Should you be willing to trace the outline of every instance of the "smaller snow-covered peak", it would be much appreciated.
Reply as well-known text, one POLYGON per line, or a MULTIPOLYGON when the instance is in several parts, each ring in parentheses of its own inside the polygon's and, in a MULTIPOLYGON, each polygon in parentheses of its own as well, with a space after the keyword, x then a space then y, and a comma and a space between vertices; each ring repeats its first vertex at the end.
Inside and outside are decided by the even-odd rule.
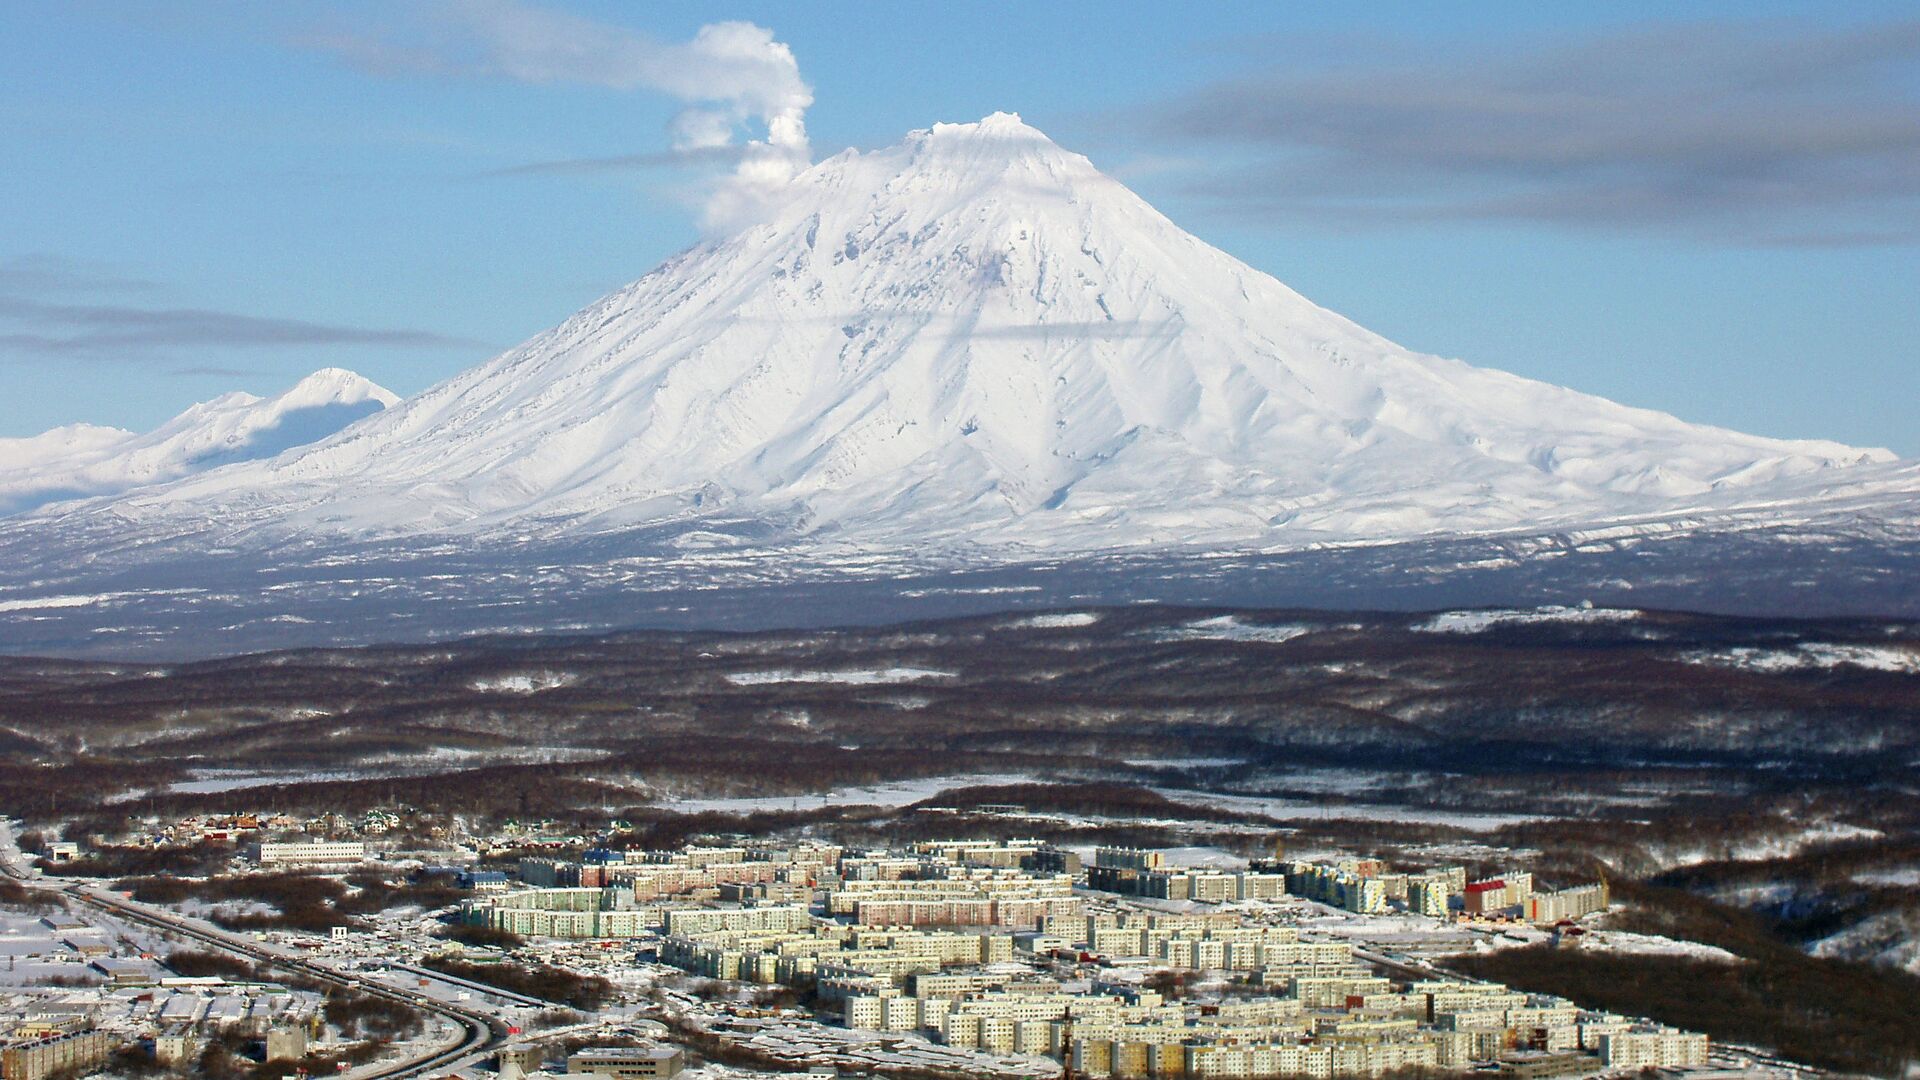
POLYGON ((201 415, 243 408, 258 404, 265 399, 258 395, 244 391, 229 391, 207 400, 193 404, 183 411, 182 416, 201 415))
POLYGON ((332 404, 350 405, 370 401, 378 402, 384 408, 398 403, 399 397, 378 384, 352 371, 343 368, 329 367, 316 371, 279 396, 276 401, 288 407, 311 407, 332 404))
POLYGON ((319 369, 280 394, 267 397, 243 391, 231 391, 190 407, 148 435, 168 437, 213 423, 243 434, 277 426, 290 415, 329 410, 352 411, 356 416, 378 411, 397 403, 400 397, 351 370, 334 367, 319 369))
POLYGON ((0 438, 0 458, 16 464, 38 460, 47 456, 108 446, 135 436, 134 432, 109 426, 78 422, 54 428, 33 436, 0 438))
POLYGON ((27 511, 51 502, 118 493, 203 472, 223 465, 266 458, 327 438, 349 425, 400 401, 396 395, 352 371, 328 367, 308 376, 288 390, 269 399, 237 390, 191 406, 144 435, 78 423, 30 438, 0 441, 0 516, 27 511))

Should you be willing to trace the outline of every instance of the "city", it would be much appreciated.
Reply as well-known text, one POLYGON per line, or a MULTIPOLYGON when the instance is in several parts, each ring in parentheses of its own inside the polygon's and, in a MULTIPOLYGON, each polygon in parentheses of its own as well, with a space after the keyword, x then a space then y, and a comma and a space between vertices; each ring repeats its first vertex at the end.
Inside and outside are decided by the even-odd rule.
MULTIPOLYGON (((1398 870, 1371 858, 1319 862, 1107 847, 1079 853, 1032 839, 926 841, 895 849, 855 849, 815 839, 519 856, 508 869, 481 869, 481 852, 523 850, 525 835, 504 835, 445 848, 446 866, 409 868, 452 877, 454 902, 430 912, 410 905, 319 931, 221 931, 215 924, 260 901, 148 903, 140 888, 110 890, 60 877, 61 866, 87 857, 83 845, 57 840, 30 872, 15 857, 7 868, 51 914, 8 926, 9 960, 63 973, 11 999, 8 1080, 122 1066, 130 1056, 167 1066, 220 1053, 306 1073, 329 1069, 350 1077, 566 1073, 732 1076, 803 1069, 894 1076, 1338 1077, 1492 1069, 1507 1077, 1587 1077, 1659 1069, 1674 1077, 1806 1073, 1750 1048, 1711 1047, 1706 1036, 1446 971, 1447 955, 1499 947, 1633 948, 1635 935, 1608 932, 1606 882, 1539 890, 1525 871, 1474 881, 1460 865, 1398 870), (364 1017, 340 1004, 373 994, 373 1004, 400 1003, 407 1018, 364 1017)), ((248 879, 290 874, 347 881, 379 864, 392 815, 368 815, 349 830, 375 839, 311 839, 247 812, 175 824, 173 831, 259 837, 216 875, 242 898, 248 879)), ((338 817, 309 825, 344 833, 338 817)))

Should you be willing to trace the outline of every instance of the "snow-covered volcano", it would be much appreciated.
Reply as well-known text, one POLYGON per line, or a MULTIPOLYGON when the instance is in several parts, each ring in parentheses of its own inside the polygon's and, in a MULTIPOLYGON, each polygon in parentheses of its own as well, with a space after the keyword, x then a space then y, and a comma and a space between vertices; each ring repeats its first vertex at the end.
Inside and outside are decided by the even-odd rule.
POLYGON ((686 252, 522 346, 309 447, 73 511, 83 532, 140 530, 225 544, 277 537, 395 538, 429 533, 524 538, 679 524, 691 535, 752 522, 754 535, 933 550, 947 543, 1077 552, 1170 543, 1282 547, 1621 520, 1827 470, 1893 460, 1888 451, 1744 435, 1395 346, 1185 232, 1130 191, 1010 114, 934 127, 880 152, 839 154, 802 173, 768 222, 686 252))

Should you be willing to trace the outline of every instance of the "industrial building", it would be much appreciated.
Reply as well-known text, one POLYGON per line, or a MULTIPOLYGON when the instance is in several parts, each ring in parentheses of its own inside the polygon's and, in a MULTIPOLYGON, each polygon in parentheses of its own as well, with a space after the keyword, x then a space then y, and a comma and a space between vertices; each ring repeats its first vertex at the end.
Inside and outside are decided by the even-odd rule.
POLYGON ((685 1068, 684 1052, 674 1047, 657 1046, 653 1047, 614 1047, 581 1049, 567 1058, 568 1075, 593 1075, 625 1080, 649 1080, 676 1076, 685 1068))

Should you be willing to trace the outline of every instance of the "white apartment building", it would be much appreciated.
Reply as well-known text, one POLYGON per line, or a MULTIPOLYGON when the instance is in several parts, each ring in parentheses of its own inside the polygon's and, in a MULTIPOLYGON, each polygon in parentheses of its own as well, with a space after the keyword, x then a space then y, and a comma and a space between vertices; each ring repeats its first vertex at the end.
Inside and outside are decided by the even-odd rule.
POLYGON ((366 844, 362 841, 268 841, 259 843, 255 861, 262 867, 286 867, 353 866, 367 861, 366 844))
POLYGON ((1629 1030, 1601 1035, 1598 1040, 1598 1050, 1603 1063, 1610 1069, 1639 1069, 1653 1067, 1667 1068, 1704 1065, 1708 1056, 1709 1046, 1707 1035, 1651 1025, 1638 1025, 1629 1030))
POLYGON ((1363 1043, 1325 1043, 1262 1045, 1200 1045, 1186 1047, 1186 1076, 1240 1080, 1306 1076, 1319 1077, 1377 1075, 1401 1069, 1436 1067, 1439 1063, 1435 1042, 1423 1038, 1406 1041, 1363 1043))
POLYGON ((1605 882, 1547 893, 1535 893, 1526 901, 1527 919, 1537 923, 1553 923, 1565 919, 1578 919, 1588 914, 1607 910, 1610 903, 1609 890, 1605 882))

